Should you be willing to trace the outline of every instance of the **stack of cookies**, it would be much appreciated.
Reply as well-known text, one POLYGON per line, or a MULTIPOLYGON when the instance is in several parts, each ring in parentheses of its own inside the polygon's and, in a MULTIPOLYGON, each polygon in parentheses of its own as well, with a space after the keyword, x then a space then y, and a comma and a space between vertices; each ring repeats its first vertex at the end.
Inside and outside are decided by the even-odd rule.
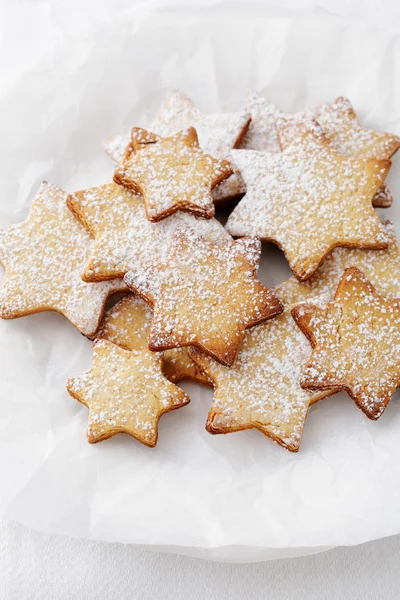
POLYGON ((298 451, 310 405, 344 389, 370 419, 379 419, 400 381, 400 273, 400 256, 393 225, 381 222, 374 207, 389 207, 394 199, 384 182, 400 140, 397 136, 364 128, 345 97, 298 114, 285 114, 257 93, 249 92, 243 113, 203 115, 181 91, 169 91, 149 131, 138 127, 107 142, 106 149, 116 166, 113 182, 70 194, 44 182, 34 198, 27 221, 0 232, 0 260, 6 269, 0 294, 0 317, 10 319, 46 310, 61 312, 83 335, 93 340, 93 368, 67 381, 68 393, 89 408, 88 440, 93 443, 126 432, 147 446, 156 446, 160 415, 189 403, 189 398, 175 383, 185 378, 216 389, 205 427, 213 434, 256 428, 288 450, 298 451), (271 291, 257 279, 262 240, 280 246, 294 275, 271 291), (214 217, 215 207, 241 197, 224 227, 214 217), (107 300, 113 293, 123 296, 105 312, 107 300))

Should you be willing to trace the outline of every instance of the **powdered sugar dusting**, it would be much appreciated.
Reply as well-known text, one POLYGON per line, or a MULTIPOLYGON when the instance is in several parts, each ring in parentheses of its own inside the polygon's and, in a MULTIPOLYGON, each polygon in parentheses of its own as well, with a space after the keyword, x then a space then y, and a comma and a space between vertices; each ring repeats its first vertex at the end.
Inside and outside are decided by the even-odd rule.
POLYGON ((311 305, 301 305, 293 310, 293 314, 299 326, 311 339, 314 347, 312 355, 302 373, 301 382, 305 387, 328 389, 332 388, 347 389, 359 407, 372 419, 377 419, 383 412, 400 381, 400 300, 384 299, 376 293, 373 287, 361 271, 353 267, 344 271, 334 300, 322 309, 311 305))
MULTIPOLYGON (((184 93, 178 90, 171 89, 167 93, 156 117, 152 124, 150 129, 163 137, 167 137, 191 126, 195 127, 198 134, 200 146, 204 152, 218 158, 226 158, 230 150, 238 145, 250 122, 250 116, 244 112, 230 113, 203 114, 184 93)), ((235 173, 231 177, 217 185, 213 192, 214 199, 221 201, 240 194, 244 192, 244 186, 239 174, 235 173)), ((130 132, 128 135, 116 136, 107 142, 106 150, 117 166, 121 163, 126 148, 130 140, 130 132)))
POLYGON ((0 294, 0 313, 3 318, 14 318, 45 310, 53 310, 62 314, 84 334, 90 337, 94 335, 102 315, 105 302, 110 294, 126 290, 122 280, 99 283, 85 283, 81 278, 81 273, 86 262, 91 244, 90 235, 76 220, 66 206, 67 194, 60 189, 48 183, 43 183, 34 198, 28 218, 25 222, 0 231, 0 259, 6 270, 0 294))
POLYGON ((216 388, 212 407, 207 418, 207 429, 212 433, 224 433, 254 427, 291 451, 298 451, 309 406, 330 393, 326 392, 302 390, 299 383, 300 374, 310 354, 310 344, 294 323, 289 310, 285 310, 282 314, 247 331, 235 362, 229 369, 199 351, 191 351, 191 355, 213 380, 216 388))
POLYGON ((89 441, 93 443, 106 439, 118 433, 127 433, 149 446, 154 446, 157 440, 159 416, 170 410, 182 407, 188 403, 189 399, 184 392, 165 379, 161 371, 161 358, 156 354, 143 350, 127 351, 105 340, 98 340, 93 347, 93 366, 89 371, 68 381, 67 386, 70 393, 89 408, 89 419, 87 433, 89 441))
MULTIPOLYGON (((106 312, 96 337, 108 340, 128 350, 148 350, 148 341, 152 318, 152 310, 144 300, 137 296, 131 294, 126 296, 106 312)), ((203 384, 210 384, 209 380, 203 375, 189 356, 187 348, 176 348, 161 353, 164 373, 169 380, 174 382, 184 379, 191 379, 203 384)))
POLYGON ((214 206, 210 190, 219 182, 231 174, 232 170, 228 161, 216 159, 200 150, 195 128, 190 128, 158 141, 144 139, 145 130, 133 129, 134 144, 142 146, 139 152, 126 152, 125 157, 113 176, 115 181, 134 191, 138 190, 142 193, 148 219, 157 221, 179 210, 189 211, 209 219, 214 215, 214 206))
POLYGON ((94 240, 84 276, 89 280, 99 280, 122 276, 129 270, 145 267, 166 259, 174 230, 180 225, 188 225, 209 241, 217 242, 232 238, 216 219, 204 220, 189 213, 179 212, 155 224, 147 220, 141 197, 132 193, 124 187, 111 183, 73 194, 69 198, 69 204, 78 217, 92 233, 94 240))
MULTIPOLYGON (((398 148, 399 140, 398 136, 381 132, 370 130, 361 125, 349 101, 344 98, 339 98, 331 103, 326 103, 305 111, 297 113, 286 113, 278 109, 275 105, 253 90, 248 90, 245 108, 251 115, 252 121, 240 147, 247 149, 262 150, 277 153, 286 148, 293 138, 296 132, 294 125, 313 119, 317 120, 337 151, 347 156, 355 156, 389 158, 398 148), (278 121, 278 130, 276 126, 278 121)), ((377 207, 390 207, 392 202, 392 195, 386 186, 382 186, 374 198, 372 203, 377 207)))
POLYGON ((167 262, 134 272, 129 272, 125 278, 125 283, 155 307, 150 337, 150 349, 162 349, 192 345, 198 346, 225 364, 232 364, 242 339, 245 328, 278 314, 283 309, 272 293, 255 278, 262 248, 257 240, 247 239, 216 245, 204 240, 194 231, 188 228, 180 228, 175 231, 167 262))
POLYGON ((240 144, 240 148, 251 150, 267 151, 273 153, 279 153, 281 150, 276 127, 276 119, 280 113, 276 106, 257 92, 253 90, 248 90, 245 105, 245 110, 251 114, 251 121, 249 127, 240 144))
POLYGON ((393 298, 400 297, 400 254, 393 223, 387 222, 383 226, 389 242, 388 250, 376 250, 337 248, 327 257, 319 269, 308 281, 302 282, 293 276, 279 285, 273 290, 285 305, 303 302, 321 294, 327 295, 329 299, 332 299, 344 270, 352 266, 358 267, 372 283, 379 294, 387 298, 393 298))
POLYGON ((229 217, 226 228, 234 236, 248 235, 276 243, 282 248, 293 271, 302 280, 310 277, 330 250, 337 246, 345 246, 379 248, 386 247, 388 242, 381 224, 371 204, 372 198, 386 176, 389 166, 387 161, 343 157, 335 151, 326 139, 319 126, 313 120, 297 129, 297 138, 280 154, 252 151, 232 150, 232 161, 240 168, 247 186, 247 193, 229 217))

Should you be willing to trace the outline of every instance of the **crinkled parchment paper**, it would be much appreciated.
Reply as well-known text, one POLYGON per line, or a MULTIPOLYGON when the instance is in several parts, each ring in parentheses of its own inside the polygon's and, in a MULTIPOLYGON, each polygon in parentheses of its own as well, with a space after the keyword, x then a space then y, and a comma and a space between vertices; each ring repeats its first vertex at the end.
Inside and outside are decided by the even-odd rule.
MULTIPOLYGON (((127 543, 221 560, 252 561, 311 553, 337 545, 349 545, 400 532, 400 406, 396 396, 378 422, 369 422, 346 395, 330 397, 311 409, 299 454, 289 454, 256 431, 211 437, 203 428, 213 392, 191 384, 184 384, 192 399, 190 406, 162 417, 158 447, 152 451, 124 435, 91 447, 85 440, 87 409, 70 398, 64 388, 67 378, 90 367, 92 345, 60 316, 48 313, 0 323, 0 504, 3 515, 43 531, 127 543)), ((1 85, 0 119, 0 225, 5 226, 23 219, 42 178, 71 191, 111 180, 112 166, 102 149, 107 137, 128 130, 131 125, 149 125, 167 88, 180 87, 205 111, 236 110, 242 106, 247 86, 256 88, 284 110, 298 110, 343 94, 350 98, 365 123, 400 133, 400 40, 393 34, 321 13, 281 12, 253 2, 172 5, 163 3, 114 10, 101 1, 83 20, 75 20, 66 3, 28 3, 32 25, 42 42, 20 72, 13 69, 13 59, 26 39, 23 31, 4 31, 2 54, 9 57, 1 85)), ((270 247, 264 249, 261 277, 269 286, 277 283, 290 274, 279 250, 270 247)), ((399 224, 400 209, 399 161, 397 157, 388 180, 395 197, 394 207, 383 214, 399 224)))

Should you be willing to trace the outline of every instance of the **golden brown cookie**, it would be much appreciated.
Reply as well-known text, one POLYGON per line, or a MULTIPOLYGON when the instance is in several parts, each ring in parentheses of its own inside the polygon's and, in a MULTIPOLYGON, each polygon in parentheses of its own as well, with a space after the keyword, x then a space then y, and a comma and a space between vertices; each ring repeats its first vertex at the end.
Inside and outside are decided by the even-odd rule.
MULTIPOLYGON (((146 302, 139 297, 132 294, 124 297, 116 304, 106 312, 103 319, 96 337, 107 340, 128 350, 143 350, 148 349, 148 341, 152 317, 152 311, 146 302)), ((188 352, 188 348, 178 348, 162 352, 163 371, 167 378, 173 382, 188 379, 206 385, 212 385, 210 381, 190 358, 188 352)))
POLYGON ((55 311, 63 315, 86 336, 93 337, 99 325, 107 299, 111 294, 126 291, 126 287, 122 280, 99 283, 85 283, 81 278, 81 273, 87 260, 91 243, 90 235, 74 218, 66 206, 67 194, 59 188, 44 182, 39 189, 33 201, 28 217, 25 222, 0 231, 0 261, 5 268, 5 274, 0 292, 0 316, 6 320, 48 310, 55 311))
POLYGON ((158 140, 156 136, 136 127, 132 131, 131 151, 127 150, 121 163, 114 174, 114 182, 142 194, 147 217, 151 221, 158 221, 178 211, 189 212, 208 219, 212 217, 215 211, 211 191, 217 184, 233 173, 230 163, 223 159, 216 159, 202 151, 199 145, 196 129, 190 127, 171 136, 158 140))
POLYGON ((167 261, 148 268, 127 273, 125 280, 126 284, 155 308, 149 339, 149 349, 154 350, 164 350, 184 346, 197 346, 227 366, 233 364, 245 331, 249 327, 282 312, 282 305, 270 291, 256 279, 261 252, 261 245, 256 239, 244 239, 218 244, 209 243, 187 227, 175 231, 167 261))
POLYGON ((311 357, 303 370, 300 382, 303 388, 315 390, 346 390, 360 409, 372 420, 380 417, 397 387, 400 385, 400 299, 385 299, 376 292, 373 286, 358 268, 352 267, 344 272, 337 289, 334 300, 321 307, 310 304, 300 304, 292 309, 292 314, 297 324, 312 344, 313 350, 311 357))
POLYGON ((118 433, 127 433, 145 445, 152 447, 156 446, 158 435, 158 421, 162 414, 189 404, 190 399, 184 392, 166 379, 161 370, 162 361, 160 356, 147 350, 138 350, 128 351, 106 340, 96 340, 93 345, 93 364, 91 369, 81 375, 68 379, 67 388, 70 395, 89 408, 89 422, 87 432, 88 442, 95 443, 107 439, 118 433))
POLYGON ((232 160, 240 168, 248 191, 229 217, 226 228, 234 236, 251 236, 277 244, 283 250, 294 274, 302 281, 310 278, 330 251, 337 246, 379 249, 387 247, 388 243, 381 223, 372 207, 372 198, 384 180, 390 166, 390 161, 379 159, 351 158, 345 157, 336 152, 315 121, 310 121, 297 128, 297 136, 290 146, 280 154, 240 150, 232 150, 232 160))
MULTIPOLYGON (((276 153, 287 146, 293 135, 290 125, 312 118, 319 122, 328 138, 332 141, 337 151, 346 156, 355 156, 389 158, 399 148, 400 138, 392 134, 370 130, 361 125, 349 101, 344 98, 339 98, 333 102, 320 105, 300 113, 286 113, 281 111, 271 102, 253 90, 249 90, 246 99, 245 108, 251 115, 251 123, 241 143, 240 147, 247 149, 262 150, 276 153), (281 137, 281 145, 276 125, 282 118, 281 125, 288 125, 285 131, 280 131, 281 137)), ((373 206, 384 208, 392 206, 393 196, 387 186, 383 185, 373 199, 373 206)))
POLYGON ((284 305, 295 304, 307 301, 317 296, 324 295, 331 301, 344 270, 352 266, 358 267, 374 285, 378 293, 387 298, 393 298, 400 297, 400 253, 393 224, 388 221, 383 226, 389 242, 388 248, 384 250, 374 250, 337 248, 328 255, 324 262, 314 275, 308 280, 303 282, 292 276, 274 288, 274 291, 284 305))
POLYGON ((359 121, 350 101, 344 97, 339 97, 332 102, 320 105, 308 111, 291 115, 283 114, 278 119, 278 135, 282 149, 292 142, 294 132, 292 126, 311 117, 316 119, 335 148, 343 155, 370 158, 381 158, 388 159, 400 148, 400 138, 395 135, 366 128, 359 121))
MULTIPOLYGON (((361 125, 348 99, 340 97, 333 102, 320 105, 309 111, 290 115, 284 114, 279 115, 276 121, 278 135, 281 148, 285 149, 291 142, 295 133, 295 128, 305 120, 313 116, 318 122, 336 150, 345 156, 354 156, 369 158, 380 158, 389 159, 398 149, 400 145, 400 138, 392 134, 370 130, 361 125)), ((386 208, 392 206, 393 196, 386 185, 382 185, 375 195, 372 202, 375 207, 386 208)))
POLYGON ((110 183, 78 192, 68 196, 68 205, 76 217, 88 230, 94 239, 86 265, 83 271, 83 280, 88 281, 101 281, 123 276, 129 270, 151 265, 166 258, 173 232, 179 225, 188 225, 208 240, 217 242, 232 238, 216 219, 203 220, 189 213, 179 212, 157 223, 150 223, 146 217, 142 199, 125 188, 114 183, 110 183))
POLYGON ((301 371, 310 355, 309 343, 299 330, 291 317, 290 310, 285 310, 281 315, 247 330, 235 362, 231 368, 222 365, 197 349, 190 349, 190 355, 214 382, 215 392, 213 403, 207 419, 206 429, 213 434, 226 433, 255 428, 284 447, 294 452, 298 451, 308 410, 310 404, 327 396, 332 392, 303 390, 299 382, 301 371))
MULTIPOLYGON (((179 131, 192 126, 196 128, 198 135, 200 146, 204 152, 218 158, 227 158, 230 150, 239 146, 240 142, 250 123, 250 115, 244 112, 228 113, 203 114, 185 94, 179 90, 171 89, 167 93, 156 117, 149 129, 164 137, 171 136, 179 131)), ((215 187, 213 191, 213 196, 215 203, 224 202, 245 192, 243 181, 236 171, 235 173, 215 187)), ((124 135, 114 137, 107 142, 106 147, 107 152, 115 164, 119 165, 123 158, 126 148, 131 140, 131 131, 124 135)))

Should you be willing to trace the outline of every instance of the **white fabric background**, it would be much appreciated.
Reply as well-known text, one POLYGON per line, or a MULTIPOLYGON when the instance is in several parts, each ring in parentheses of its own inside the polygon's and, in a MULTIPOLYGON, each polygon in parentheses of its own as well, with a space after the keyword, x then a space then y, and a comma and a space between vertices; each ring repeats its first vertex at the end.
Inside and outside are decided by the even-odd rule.
MULTIPOLYGON (((133 598, 143 600, 160 598, 164 600, 230 598, 260 598, 321 600, 335 598, 391 599, 399 597, 400 573, 398 566, 400 554, 400 537, 381 540, 357 547, 336 549, 319 555, 250 565, 214 563, 180 556, 158 554, 127 546, 44 535, 27 529, 16 523, 0 521, 0 598, 5 600, 93 598, 133 598)), ((52 2, 13 2, 9 0, 0 5, 0 34, 15 40, 13 56, 0 56, 0 66, 3 83, 12 77, 16 64, 25 69, 47 54, 45 30, 41 25, 46 22, 52 9, 52 2)), ((298 8, 313 5, 319 9, 356 19, 362 19, 381 27, 400 28, 400 6, 397 0, 320 0, 313 2, 306 0, 285 0, 274 3, 298 8)), ((65 18, 69 20, 71 29, 79 28, 86 18, 104 18, 101 7, 107 2, 96 2, 96 12, 92 13, 95 4, 89 1, 61 0, 56 3, 65 5, 65 18)), ((113 5, 117 11, 129 4, 126 0, 116 0, 113 5)))

